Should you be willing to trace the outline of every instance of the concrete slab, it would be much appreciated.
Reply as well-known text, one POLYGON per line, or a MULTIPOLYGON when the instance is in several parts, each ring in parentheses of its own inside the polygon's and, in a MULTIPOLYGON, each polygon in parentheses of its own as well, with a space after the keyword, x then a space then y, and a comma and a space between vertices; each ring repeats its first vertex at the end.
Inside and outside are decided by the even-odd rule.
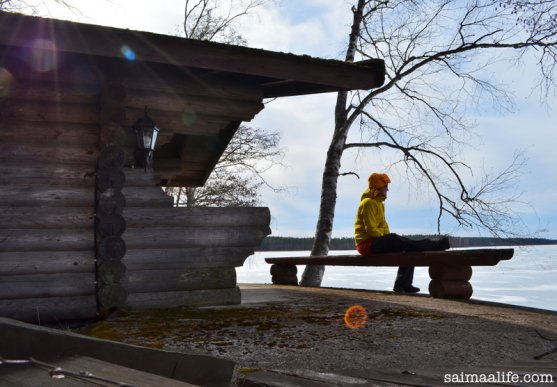
POLYGON ((223 307, 181 308, 116 314, 83 330, 84 333, 103 337, 103 332, 110 334, 113 340, 145 346, 163 347, 163 351, 94 339, 84 339, 80 335, 37 327, 31 329, 25 324, 0 319, 0 356, 28 354, 31 347, 38 354, 48 354, 54 347, 59 355, 75 353, 75 348, 87 349, 90 356, 123 366, 153 373, 163 377, 173 377, 192 384, 210 385, 202 377, 213 377, 213 385, 228 385, 231 381, 243 386, 295 386, 440 385, 447 373, 469 372, 488 373, 515 371, 521 375, 545 372, 556 380, 557 313, 485 302, 440 300, 423 295, 403 295, 387 292, 247 284, 241 286, 243 304, 223 307), (360 305, 367 312, 367 319, 360 329, 350 329, 344 319, 346 311, 353 305, 360 305))

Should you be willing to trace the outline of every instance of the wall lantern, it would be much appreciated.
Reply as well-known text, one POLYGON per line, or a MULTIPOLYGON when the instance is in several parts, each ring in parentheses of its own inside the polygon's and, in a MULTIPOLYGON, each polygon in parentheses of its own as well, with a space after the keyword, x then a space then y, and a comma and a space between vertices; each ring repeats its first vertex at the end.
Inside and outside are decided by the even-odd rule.
POLYGON ((135 133, 136 139, 136 144, 135 157, 136 167, 147 169, 151 164, 158 134, 160 130, 153 121, 147 114, 147 106, 145 106, 144 116, 137 121, 132 127, 135 133))

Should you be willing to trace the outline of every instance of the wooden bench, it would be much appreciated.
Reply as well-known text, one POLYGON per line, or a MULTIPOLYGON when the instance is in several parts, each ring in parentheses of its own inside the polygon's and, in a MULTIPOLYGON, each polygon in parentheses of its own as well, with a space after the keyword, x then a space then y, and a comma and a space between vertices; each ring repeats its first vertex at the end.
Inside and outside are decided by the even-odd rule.
POLYGON ((514 249, 483 249, 413 252, 392 253, 378 254, 372 256, 350 255, 319 256, 305 257, 269 257, 264 260, 272 265, 271 272, 273 284, 288 285, 298 285, 296 265, 356 266, 414 266, 429 267, 429 273, 431 280, 429 284, 429 292, 432 297, 442 298, 468 299, 472 296, 473 290, 469 281, 472 275, 472 266, 495 266, 499 261, 511 259, 514 253, 514 249))

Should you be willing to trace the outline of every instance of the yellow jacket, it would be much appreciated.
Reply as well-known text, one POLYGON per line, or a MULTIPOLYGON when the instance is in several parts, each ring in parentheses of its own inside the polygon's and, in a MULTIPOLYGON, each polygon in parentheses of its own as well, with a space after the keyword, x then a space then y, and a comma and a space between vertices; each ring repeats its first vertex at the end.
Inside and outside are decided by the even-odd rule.
POLYGON ((358 208, 354 226, 355 228, 355 244, 357 245, 368 239, 382 236, 390 233, 388 225, 385 218, 384 202, 385 198, 384 196, 374 196, 368 187, 363 194, 358 208))

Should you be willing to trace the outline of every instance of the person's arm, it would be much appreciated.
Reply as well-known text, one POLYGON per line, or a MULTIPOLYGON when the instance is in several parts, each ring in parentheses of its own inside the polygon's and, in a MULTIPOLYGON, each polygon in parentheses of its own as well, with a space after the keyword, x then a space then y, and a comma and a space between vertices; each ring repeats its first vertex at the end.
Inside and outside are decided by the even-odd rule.
POLYGON ((365 228, 366 232, 369 236, 374 238, 382 236, 389 233, 389 228, 385 221, 383 212, 377 203, 371 200, 369 200, 363 203, 362 212, 362 218, 365 228))
POLYGON ((390 230, 387 222, 386 221, 384 209, 384 206, 382 206, 381 213, 381 219, 380 223, 381 227, 380 228, 383 233, 382 235, 385 235, 390 234, 390 230))

